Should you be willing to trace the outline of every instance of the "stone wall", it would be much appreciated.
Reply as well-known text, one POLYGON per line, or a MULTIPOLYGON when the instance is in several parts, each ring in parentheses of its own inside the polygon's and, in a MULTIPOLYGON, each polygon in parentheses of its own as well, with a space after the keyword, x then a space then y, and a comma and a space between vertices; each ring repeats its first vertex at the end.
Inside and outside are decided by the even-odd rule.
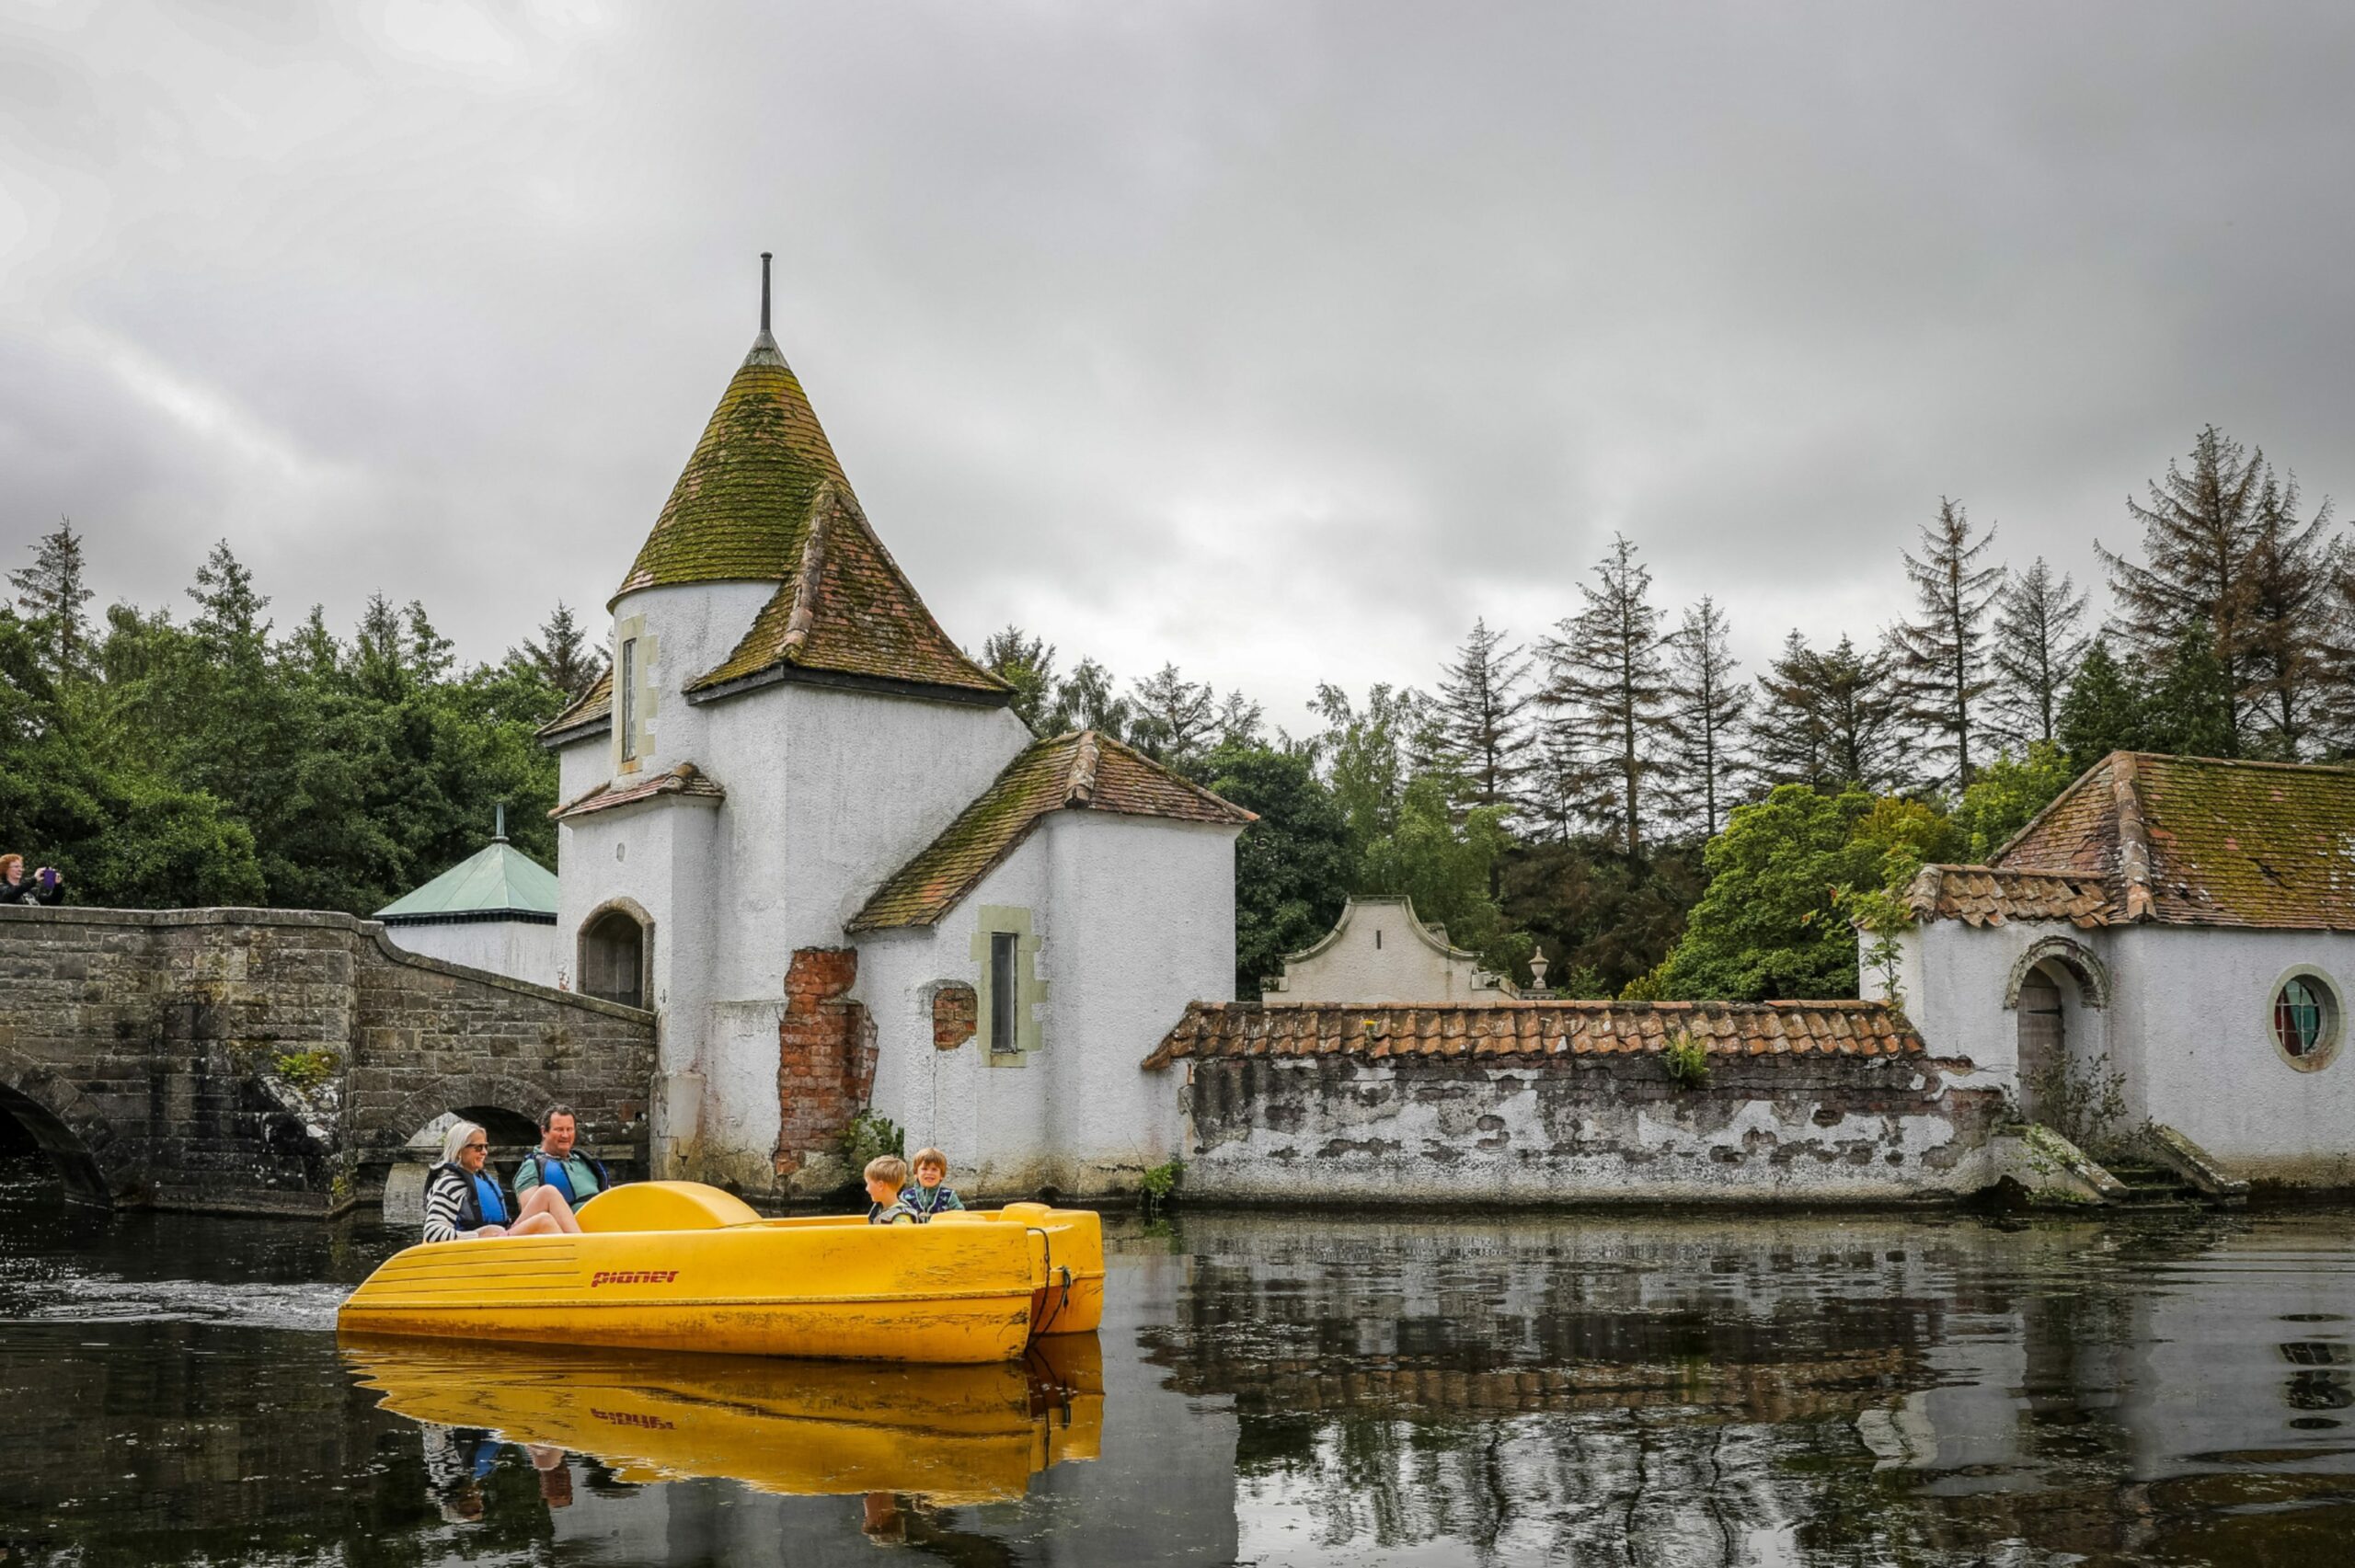
POLYGON ((1677 1087, 1655 1054, 1561 1056, 1511 1063, 1329 1054, 1292 1058, 1222 1055, 1188 1062, 1186 1190, 1200 1196, 1258 1202, 1881 1202, 1938 1197, 1983 1186, 1994 1177, 1990 1139, 2005 1116, 2001 1091, 1964 1085, 1970 1065, 1912 1054, 1871 1057, 1829 1054, 1712 1056, 1706 1087, 1677 1087))
POLYGON ((531 1116, 554 1099, 580 1107, 585 1144, 626 1163, 640 1160, 656 1024, 649 1014, 409 954, 386 940, 380 926, 337 913, 255 910, 156 911, 0 909, 0 1108, 43 1143, 84 1196, 167 1207, 321 1212, 364 1196, 416 1130, 445 1111, 487 1107, 531 1116))

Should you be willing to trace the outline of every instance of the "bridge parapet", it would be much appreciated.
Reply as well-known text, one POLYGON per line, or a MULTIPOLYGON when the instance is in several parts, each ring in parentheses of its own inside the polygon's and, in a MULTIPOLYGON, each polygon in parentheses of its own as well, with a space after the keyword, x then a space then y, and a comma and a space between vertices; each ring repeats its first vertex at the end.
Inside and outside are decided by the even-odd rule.
POLYGON ((418 1128, 447 1111, 488 1111, 531 1118, 554 1101, 577 1108, 584 1143, 642 1163, 657 1033, 654 1014, 408 953, 385 939, 381 925, 335 912, 235 909, 159 911, 0 908, 0 1106, 50 1152, 81 1196, 163 1207, 323 1213, 367 1197, 418 1128))

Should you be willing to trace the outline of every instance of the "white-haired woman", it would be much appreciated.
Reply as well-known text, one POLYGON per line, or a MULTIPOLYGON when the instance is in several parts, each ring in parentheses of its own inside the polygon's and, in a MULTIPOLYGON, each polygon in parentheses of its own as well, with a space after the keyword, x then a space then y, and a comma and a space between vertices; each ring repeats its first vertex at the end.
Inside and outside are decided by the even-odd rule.
POLYGON ((511 1203, 488 1163, 488 1142, 482 1127, 459 1119, 446 1133, 442 1161, 428 1175, 424 1197, 423 1242, 430 1242, 513 1235, 580 1233, 580 1228, 562 1194, 547 1185, 534 1189, 520 1204, 511 1203))

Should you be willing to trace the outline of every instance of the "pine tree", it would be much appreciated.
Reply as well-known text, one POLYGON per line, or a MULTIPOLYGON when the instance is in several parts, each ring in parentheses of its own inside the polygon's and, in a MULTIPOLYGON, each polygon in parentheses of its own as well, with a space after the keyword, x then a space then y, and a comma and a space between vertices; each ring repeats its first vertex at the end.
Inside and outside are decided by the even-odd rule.
POLYGON ((1053 718, 1055 647, 1011 624, 985 640, 979 663, 1015 689, 1010 707, 1036 735, 1053 734, 1045 727, 1053 718))
POLYGON ((1505 634, 1490 631, 1480 618, 1452 663, 1444 667, 1434 715, 1436 731, 1462 784, 1455 805, 1458 810, 1512 806, 1517 803, 1532 738, 1523 716, 1533 696, 1526 684, 1533 665, 1519 646, 1508 647, 1505 634))
POLYGON ((1132 718, 1130 703, 1118 694, 1113 674, 1091 658, 1085 658, 1056 684, 1054 704, 1047 722, 1038 728, 1050 735, 1090 728, 1118 739, 1127 738, 1132 718))
POLYGON ((2237 647, 2245 724, 2257 749, 2283 761, 2298 761, 2313 728, 2323 692, 2329 607, 2327 593, 2334 566, 2321 542, 2333 509, 2326 500, 2308 521, 2297 518, 2301 497, 2294 475, 2267 486, 2258 511, 2244 576, 2244 599, 2237 647))
POLYGON ((2134 749, 2183 755, 2213 757, 2227 755, 2234 741, 2234 691, 2211 629, 2197 622, 2186 629, 2172 658, 2159 670, 2142 704, 2142 728, 2134 749))
POLYGON ((1218 720, 1218 704, 1210 686, 1186 681, 1173 663, 1166 663, 1153 676, 1134 683, 1132 692, 1135 714, 1131 741, 1152 759, 1177 769, 1190 766, 1202 753, 1218 720))
POLYGON ((1578 739, 1566 725, 1543 721, 1535 727, 1520 807, 1523 816, 1545 828, 1546 837, 1555 844, 1569 845, 1591 807, 1593 770, 1578 739))
POLYGON ((16 589, 26 629, 40 651, 43 665, 53 677, 80 672, 90 660, 90 638, 83 607, 94 595, 86 584, 82 537, 75 534, 69 518, 35 544, 36 557, 33 567, 7 573, 8 583, 16 589))
POLYGON ((2065 574, 2056 580, 2047 562, 2039 555, 2026 571, 2010 578, 1998 599, 1993 658, 1998 679, 1990 704, 2005 738, 2024 750, 2034 741, 2054 741, 2062 696, 2085 650, 2086 641, 2079 630, 2088 600, 2065 574))
POLYGON ((1687 609, 1677 631, 1667 636, 1667 700, 1663 721, 1673 763, 1666 774, 1667 792, 1705 839, 1716 836, 1737 792, 1736 781, 1743 764, 1741 737, 1752 696, 1750 686, 1738 678, 1739 662, 1729 651, 1729 621, 1710 597, 1687 609))
POLYGON ((1220 704, 1212 727, 1218 748, 1258 747, 1263 743, 1264 710, 1260 704, 1248 699, 1239 688, 1231 691, 1220 704))
POLYGON ((1756 766, 1768 786, 1799 783, 1827 792, 1852 785, 1878 793, 1893 790, 1901 781, 1904 703, 1887 654, 1859 652, 1846 635, 1831 650, 1817 652, 1795 630, 1786 639, 1783 652, 1759 681, 1765 709, 1753 731, 1756 766))
POLYGON ((2140 749, 2142 742, 2142 699, 2131 677, 2108 648, 2107 639, 2097 637, 2080 660, 2056 715, 2055 738, 2075 771, 2082 772, 2113 750, 2140 749))
POLYGON ((2176 664, 2189 627, 2205 625, 2227 691, 2232 718, 2223 755, 2238 756, 2243 735, 2269 728, 2269 715, 2248 713, 2251 698, 2262 702, 2296 675, 2268 664, 2273 637, 2306 635, 2287 587, 2301 565, 2311 564, 2328 520, 2327 504, 2311 521, 2295 519, 2296 486, 2279 483, 2260 451, 2246 450, 2210 425, 2196 439, 2188 467, 2171 461, 2165 479, 2149 485, 2147 503, 2128 502, 2130 512, 2142 526, 2144 563, 2131 562, 2099 546, 2128 636, 2151 668, 2176 664))
POLYGON ((1903 555, 1905 571, 1916 592, 1917 614, 1891 630, 1890 642, 1911 721, 1932 737, 1928 753, 1953 758, 1952 778, 1958 792, 1972 781, 1973 712, 1994 683, 1985 649, 1987 612, 1999 592, 2005 574, 2002 567, 1977 564, 1995 540, 1993 526, 1975 540, 1962 504, 1942 497, 1937 520, 1921 530, 1923 555, 1903 555))
POLYGON ((1612 549, 1595 569, 1595 584, 1580 588, 1586 605, 1578 614, 1558 624, 1561 637, 1547 639, 1543 650, 1552 670, 1545 699, 1597 761, 1596 798, 1605 830, 1623 841, 1629 856, 1640 855, 1648 805, 1647 784, 1659 771, 1657 753, 1666 692, 1657 624, 1659 612, 1648 602, 1650 571, 1636 562, 1636 546, 1623 536, 1615 536, 1612 549))
POLYGON ((538 640, 527 639, 521 645, 521 658, 548 685, 563 694, 569 702, 579 699, 603 674, 607 659, 602 650, 590 647, 572 609, 559 599, 553 613, 540 627, 538 640))

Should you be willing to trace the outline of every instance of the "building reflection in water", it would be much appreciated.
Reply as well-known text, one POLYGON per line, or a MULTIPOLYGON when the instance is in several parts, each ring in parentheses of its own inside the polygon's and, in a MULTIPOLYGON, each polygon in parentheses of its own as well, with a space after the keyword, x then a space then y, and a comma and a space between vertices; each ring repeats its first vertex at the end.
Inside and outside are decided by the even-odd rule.
POLYGON ((1173 1232, 1119 1227, 1106 1327, 1042 1368, 865 1368, 392 1342, 339 1344, 325 1329, 340 1288, 374 1260, 306 1229, 172 1216, 35 1245, 0 1226, 0 1541, 11 1565, 280 1560, 419 1564, 510 1559, 590 1564, 871 1562, 879 1544, 970 1563, 1302 1563, 1901 1564, 2200 1562, 2342 1568, 2355 1533, 2355 1213, 2337 1211, 2003 1224, 1958 1216, 1596 1215, 1439 1220, 1192 1214, 1173 1232))
POLYGON ((2355 1433, 2307 1410, 2345 1408, 2355 1265, 2345 1215, 2310 1219, 2193 1218, 2132 1227, 2043 1222, 2005 1230, 1972 1219, 1727 1219, 1287 1225, 1202 1218, 1186 1227, 1193 1275, 1149 1353, 1187 1393, 1230 1402, 1239 1420, 1235 1493, 1242 1558, 1403 1561, 1447 1542, 1478 1561, 1696 1563, 1949 1562, 2144 1559, 2338 1565, 2355 1559, 2355 1433))

